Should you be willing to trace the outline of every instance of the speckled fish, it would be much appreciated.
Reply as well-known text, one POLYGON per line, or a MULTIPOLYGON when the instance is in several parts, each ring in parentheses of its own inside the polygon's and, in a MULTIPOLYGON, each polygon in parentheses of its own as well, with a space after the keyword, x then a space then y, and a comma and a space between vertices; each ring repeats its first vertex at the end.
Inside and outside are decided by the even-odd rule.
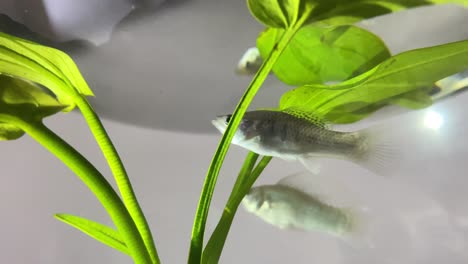
MULTIPOLYGON (((303 175, 293 175, 285 178, 274 185, 264 185, 252 188, 244 198, 242 202, 243 207, 249 212, 257 216, 266 222, 281 229, 286 229, 304 231, 317 231, 327 233, 339 237, 350 237, 361 232, 361 221, 362 216, 358 208, 344 207, 344 203, 338 202, 336 198, 326 200, 323 194, 324 190, 309 193, 291 184, 298 177, 303 177, 303 175)), ((332 193, 336 193, 336 186, 334 184, 332 193)), ((309 179, 315 175, 307 175, 309 179)), ((327 190, 328 194, 330 194, 330 190, 327 190)), ((353 203, 348 201, 348 205, 353 203)), ((316 186, 315 189, 321 188, 316 186)))
MULTIPOLYGON (((385 141, 381 140, 381 130, 373 128, 352 132, 340 132, 329 129, 322 121, 317 118, 296 113, 270 110, 260 110, 256 111, 246 112, 234 136, 232 143, 262 155, 277 157, 287 160, 298 160, 312 170, 309 161, 315 157, 336 158, 349 160, 364 166, 374 171, 378 172, 387 165, 392 153, 391 145, 385 141)), ((212 121, 213 125, 223 134, 232 115, 225 115, 212 121)))

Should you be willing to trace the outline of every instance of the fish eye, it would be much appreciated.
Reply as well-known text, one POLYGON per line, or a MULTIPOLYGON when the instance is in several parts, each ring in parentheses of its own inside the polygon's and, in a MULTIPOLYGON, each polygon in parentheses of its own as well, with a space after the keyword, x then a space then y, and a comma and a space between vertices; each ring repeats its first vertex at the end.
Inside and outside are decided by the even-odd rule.
POLYGON ((258 201, 257 199, 256 205, 256 209, 259 210, 262 206, 265 201, 263 199, 259 199, 258 201))
POLYGON ((232 115, 227 115, 225 121, 226 126, 228 124, 230 120, 232 115))
POLYGON ((259 210, 266 201, 265 193, 261 188, 256 194, 256 209, 259 210))

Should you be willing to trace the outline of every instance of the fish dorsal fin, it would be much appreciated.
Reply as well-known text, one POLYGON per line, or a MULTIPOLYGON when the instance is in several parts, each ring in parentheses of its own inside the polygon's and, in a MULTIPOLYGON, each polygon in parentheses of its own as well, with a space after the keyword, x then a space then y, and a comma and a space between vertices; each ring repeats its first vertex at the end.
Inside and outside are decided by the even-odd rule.
POLYGON ((301 110, 301 109, 293 107, 289 107, 291 108, 282 109, 281 111, 283 112, 291 115, 298 118, 304 119, 319 127, 324 128, 329 128, 329 122, 324 118, 318 115, 311 112, 301 110))
POLYGON ((313 174, 307 171, 303 171, 285 177, 278 181, 277 185, 286 186, 300 191, 317 199, 326 204, 337 207, 349 207, 351 200, 355 200, 352 193, 343 184, 333 177, 323 175, 313 174))
POLYGON ((259 108, 256 110, 273 111, 274 111, 286 113, 297 118, 300 118, 306 120, 319 127, 329 129, 331 128, 330 122, 329 122, 323 117, 318 115, 311 112, 305 111, 299 108, 295 107, 291 107, 283 109, 273 108, 259 108))

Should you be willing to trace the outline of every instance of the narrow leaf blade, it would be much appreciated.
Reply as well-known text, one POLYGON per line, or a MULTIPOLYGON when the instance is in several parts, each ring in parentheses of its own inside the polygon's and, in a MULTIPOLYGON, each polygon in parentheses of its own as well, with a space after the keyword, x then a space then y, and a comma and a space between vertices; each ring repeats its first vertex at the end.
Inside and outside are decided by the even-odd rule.
POLYGON ((130 255, 124 241, 118 232, 112 228, 96 222, 80 217, 72 215, 66 214, 56 214, 55 218, 79 230, 100 242, 121 252, 125 254, 130 255))
POLYGON ((228 235, 232 223, 235 215, 240 204, 245 195, 247 194, 254 183, 271 160, 273 157, 264 156, 254 168, 255 162, 259 155, 250 152, 247 157, 235 183, 222 215, 203 252, 202 261, 203 264, 214 264, 218 263, 228 235))

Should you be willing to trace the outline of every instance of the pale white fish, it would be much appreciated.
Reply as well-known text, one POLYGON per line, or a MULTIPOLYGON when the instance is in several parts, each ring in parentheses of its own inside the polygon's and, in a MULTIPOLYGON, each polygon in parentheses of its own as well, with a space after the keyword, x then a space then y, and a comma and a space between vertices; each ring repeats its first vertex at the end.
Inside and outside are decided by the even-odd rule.
POLYGON ((253 187, 243 199, 242 204, 245 209, 268 223, 281 229, 318 232, 326 233, 347 241, 358 247, 371 247, 371 242, 366 236, 366 208, 360 206, 356 195, 348 190, 342 185, 330 179, 323 179, 319 176, 308 173, 301 173, 285 177, 276 184, 253 187))
MULTIPOLYGON (((302 162, 310 171, 316 171, 317 167, 310 162, 317 158, 332 158, 349 160, 379 174, 384 174, 397 155, 395 155, 398 148, 388 139, 392 137, 386 137, 386 131, 381 125, 353 132, 341 132, 330 129, 319 119, 310 115, 293 114, 284 111, 258 110, 246 112, 235 134, 232 143, 262 155, 276 157, 286 160, 296 160, 302 162)), ((232 115, 225 115, 212 121, 213 125, 223 134, 232 115)))
POLYGON ((274 185, 265 185, 252 188, 250 192, 242 202, 244 208, 264 221, 276 227, 288 230, 298 230, 311 233, 320 232, 336 237, 343 242, 344 250, 352 249, 367 254, 398 263, 427 263, 418 261, 427 261, 429 256, 440 254, 460 254, 464 245, 463 234, 457 233, 450 219, 451 217, 442 205, 416 187, 408 186, 400 182, 370 175, 359 180, 348 175, 312 175, 308 172, 286 177, 274 185))
POLYGON ((243 56, 242 57, 239 61, 236 69, 236 73, 243 75, 248 75, 255 74, 263 63, 263 60, 258 49, 256 47, 252 47, 248 49, 247 49, 243 56))

